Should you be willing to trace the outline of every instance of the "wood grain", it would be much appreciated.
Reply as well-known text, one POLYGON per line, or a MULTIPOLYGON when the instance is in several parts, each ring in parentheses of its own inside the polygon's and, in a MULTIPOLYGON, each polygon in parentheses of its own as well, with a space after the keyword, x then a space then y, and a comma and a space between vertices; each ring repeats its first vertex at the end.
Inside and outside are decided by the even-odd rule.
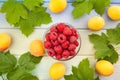
MULTIPOLYGON (((92 67, 94 67, 95 63, 94 55, 94 51, 95 51, 92 44, 90 42, 88 36, 89 35, 93 33, 101 34, 99 33, 104 32, 105 32, 106 29, 110 28, 114 28, 120 21, 114 21, 110 20, 107 16, 107 14, 106 12, 103 16, 106 22, 105 28, 103 30, 95 32, 88 30, 87 25, 87 23, 88 19, 98 14, 95 13, 95 11, 92 11, 90 15, 84 15, 83 17, 76 20, 74 20, 71 14, 73 7, 71 5, 71 1, 74 1, 72 0, 68 0, 68 5, 65 11, 59 14, 54 14, 49 11, 49 9, 46 10, 50 13, 53 20, 53 22, 47 25, 38 26, 32 34, 28 37, 23 36, 19 29, 15 29, 11 26, 9 25, 5 19, 5 15, 0 13, 0 33, 5 32, 9 33, 11 35, 12 39, 12 43, 10 48, 8 49, 12 52, 11 53, 18 57, 22 54, 28 51, 29 51, 29 45, 32 40, 39 39, 44 40, 44 36, 46 32, 51 25, 56 23, 63 22, 68 23, 74 26, 78 31, 81 37, 81 43, 82 45, 80 50, 77 56, 72 59, 67 61, 63 61, 67 68, 67 70, 66 74, 70 74, 71 72, 71 67, 72 65, 77 66, 81 60, 85 58, 89 58, 90 62, 92 67)), ((49 69, 52 64, 57 61, 51 58, 46 55, 45 55, 41 62, 36 68, 36 69, 33 74, 37 75, 38 76, 40 80, 51 80, 48 74, 49 69)), ((113 75, 108 77, 106 77, 100 76, 101 80, 120 80, 120 59, 115 65, 114 63, 115 70, 113 75)), ((111 5, 120 5, 120 0, 111 0, 111 5)), ((120 56, 120 51, 119 47, 120 45, 119 45, 115 47, 118 52, 120 56)), ((45 0, 45 2, 44 6, 48 7, 48 1, 50 0, 45 0)), ((0 7, 4 1, 7 1, 5 0, 0 0, 0 7)), ((0 80, 2 80, 1 77, 0 80)), ((62 80, 64 80, 63 78, 62 80)))

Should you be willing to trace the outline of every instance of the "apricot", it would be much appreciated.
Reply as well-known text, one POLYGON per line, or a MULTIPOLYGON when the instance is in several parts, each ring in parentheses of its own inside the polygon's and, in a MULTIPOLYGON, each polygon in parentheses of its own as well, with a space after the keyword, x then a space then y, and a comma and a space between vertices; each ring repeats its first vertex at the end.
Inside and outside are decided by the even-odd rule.
POLYGON ((44 47, 42 41, 40 40, 35 40, 31 42, 30 45, 30 49, 31 55, 36 56, 36 57, 43 56, 45 53, 44 47))
POLYGON ((96 31, 100 30, 104 27, 105 23, 105 21, 102 17, 98 16, 94 16, 96 17, 92 17, 92 18, 88 20, 88 28, 91 30, 96 31))
POLYGON ((64 11, 67 5, 67 0, 50 0, 49 7, 48 7, 51 12, 56 13, 60 13, 60 12, 64 11))
POLYGON ((64 64, 60 62, 57 62, 53 64, 50 68, 49 73, 50 77, 54 80, 58 80, 62 78, 65 74, 66 70, 66 68, 64 64))
POLYGON ((9 34, 5 33, 0 33, 0 51, 3 51, 7 49, 11 44, 11 36, 9 34))
POLYGON ((108 76, 112 75, 113 71, 114 73, 114 68, 113 64, 108 61, 104 60, 101 60, 97 62, 96 65, 96 70, 99 74, 104 76, 108 76))
POLYGON ((119 6, 115 5, 117 6, 112 6, 108 8, 108 16, 113 20, 120 20, 120 6, 119 6))

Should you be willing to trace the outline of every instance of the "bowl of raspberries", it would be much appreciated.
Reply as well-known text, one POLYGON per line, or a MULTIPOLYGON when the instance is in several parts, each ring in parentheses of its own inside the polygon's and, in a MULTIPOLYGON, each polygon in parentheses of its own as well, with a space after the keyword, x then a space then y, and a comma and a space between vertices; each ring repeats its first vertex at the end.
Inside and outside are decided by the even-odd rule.
POLYGON ((45 51, 46 51, 48 55, 57 60, 63 61, 68 60, 74 57, 75 56, 76 56, 80 49, 81 44, 81 40, 79 34, 76 29, 72 26, 68 24, 64 23, 58 23, 53 25, 49 28, 49 29, 45 34, 45 38, 44 43, 45 51))

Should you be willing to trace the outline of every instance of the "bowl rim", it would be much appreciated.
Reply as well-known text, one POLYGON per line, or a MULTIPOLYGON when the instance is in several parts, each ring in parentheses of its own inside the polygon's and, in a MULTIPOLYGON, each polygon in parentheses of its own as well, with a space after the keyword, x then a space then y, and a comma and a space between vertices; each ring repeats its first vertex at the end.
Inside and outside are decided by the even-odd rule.
POLYGON ((50 56, 48 53, 46 48, 44 47, 45 52, 47 55, 48 56, 55 60, 61 61, 65 61, 70 60, 73 58, 80 52, 81 44, 82 43, 80 34, 77 29, 78 28, 76 28, 70 24, 69 23, 61 22, 57 22, 59 23, 55 23, 50 26, 44 33, 44 39, 43 40, 45 43, 46 39, 46 34, 49 33, 51 27, 58 24, 63 23, 70 26, 71 27, 76 29, 78 35, 78 39, 77 39, 79 43, 79 46, 77 46, 78 49, 75 54, 76 55, 66 58, 59 59, 59 60, 55 58, 50 56))

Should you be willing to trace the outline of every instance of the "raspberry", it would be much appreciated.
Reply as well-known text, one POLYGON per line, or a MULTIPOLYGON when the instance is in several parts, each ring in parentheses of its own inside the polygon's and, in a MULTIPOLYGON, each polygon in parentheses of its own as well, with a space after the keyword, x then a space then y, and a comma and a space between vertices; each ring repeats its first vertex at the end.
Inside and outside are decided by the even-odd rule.
POLYGON ((51 32, 57 32, 57 30, 56 26, 52 26, 50 29, 51 32))
POLYGON ((48 49, 49 47, 50 49, 52 45, 51 44, 49 41, 45 41, 44 43, 44 47, 48 49))
POLYGON ((76 41, 77 40, 76 36, 70 36, 70 42, 72 43, 76 41))
POLYGON ((66 41, 66 36, 64 34, 60 34, 58 37, 58 41, 61 43, 64 43, 62 42, 66 41))
POLYGON ((65 49, 69 47, 69 42, 67 41, 65 41, 62 45, 63 48, 65 49))
POLYGON ((75 35, 78 40, 79 35, 78 37, 78 34, 75 35))
POLYGON ((70 56, 70 52, 68 50, 64 50, 62 54, 62 55, 64 58, 68 58, 70 56))
POLYGON ((59 32, 63 32, 64 28, 65 28, 65 24, 63 23, 61 23, 57 25, 57 28, 59 32))
POLYGON ((54 47, 55 52, 59 54, 62 53, 63 50, 61 46, 59 45, 54 47))
POLYGON ((75 41, 74 43, 77 47, 79 45, 78 41, 75 41))
POLYGON ((76 49, 76 45, 74 44, 70 44, 68 48, 70 50, 75 50, 76 49))
POLYGON ((72 34, 74 37, 75 35, 78 40, 78 36, 77 32, 75 28, 72 28, 71 30, 72 32, 72 34))
POLYGON ((55 32, 51 32, 50 34, 50 38, 51 40, 55 40, 58 36, 59 35, 55 32))
POLYGON ((50 33, 47 33, 46 36, 45 36, 47 41, 50 41, 50 33))
POLYGON ((60 45, 58 44, 60 43, 56 40, 51 40, 51 42, 53 45, 54 46, 60 45))
POLYGON ((72 31, 72 35, 76 35, 77 33, 76 29, 74 28, 72 28, 71 31, 72 31))
POLYGON ((59 54, 57 54, 56 57, 57 60, 59 60, 63 57, 59 54))
POLYGON ((72 33, 72 32, 70 28, 69 27, 65 27, 63 31, 64 34, 68 36, 73 34, 72 33))
POLYGON ((48 49, 47 51, 49 56, 53 57, 54 55, 55 57, 55 51, 52 49, 48 49))
POLYGON ((74 56, 75 55, 75 51, 70 51, 70 56, 74 56))

